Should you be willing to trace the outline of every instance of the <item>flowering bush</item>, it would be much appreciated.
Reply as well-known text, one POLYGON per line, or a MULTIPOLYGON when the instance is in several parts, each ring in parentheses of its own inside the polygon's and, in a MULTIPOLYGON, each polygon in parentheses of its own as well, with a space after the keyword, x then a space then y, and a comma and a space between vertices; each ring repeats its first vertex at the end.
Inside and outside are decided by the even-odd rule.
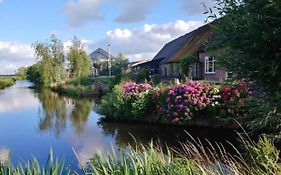
POLYGON ((133 82, 130 82, 123 84, 122 87, 124 94, 128 95, 129 93, 129 95, 138 96, 140 95, 140 93, 144 92, 152 88, 150 84, 145 83, 139 84, 133 82))
POLYGON ((221 96, 221 107, 222 109, 226 109, 228 113, 233 114, 233 115, 238 114, 240 108, 244 105, 246 101, 250 96, 251 93, 249 84, 243 81, 239 81, 238 83, 231 85, 227 85, 222 87, 220 92, 221 96))
POLYGON ((149 84, 143 83, 145 84, 137 84, 133 82, 129 82, 125 83, 122 83, 114 87, 113 91, 104 97, 98 110, 98 112, 104 115, 107 119, 124 120, 140 120, 144 118, 146 116, 152 105, 150 105, 151 101, 151 95, 152 91, 148 91, 152 89, 152 88, 149 84))
POLYGON ((181 123, 193 117, 195 111, 203 110, 209 105, 211 104, 212 100, 212 94, 210 93, 211 87, 210 85, 192 81, 190 81, 185 84, 169 88, 163 92, 159 92, 154 95, 154 100, 158 97, 158 111, 161 114, 167 117, 173 121, 173 123, 181 123))

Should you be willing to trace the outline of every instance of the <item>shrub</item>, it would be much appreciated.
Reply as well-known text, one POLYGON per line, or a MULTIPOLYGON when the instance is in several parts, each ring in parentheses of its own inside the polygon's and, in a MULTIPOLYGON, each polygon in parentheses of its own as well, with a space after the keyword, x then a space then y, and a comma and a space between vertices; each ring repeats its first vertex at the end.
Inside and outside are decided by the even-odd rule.
POLYGON ((138 84, 130 82, 126 82, 128 83, 121 83, 120 85, 116 85, 113 89, 112 93, 110 93, 107 95, 102 99, 100 107, 99 106, 98 112, 104 115, 106 119, 130 120, 143 119, 148 112, 150 100, 151 98, 151 92, 147 90, 153 88, 148 84, 138 84))
POLYGON ((11 77, 0 77, 0 89, 3 89, 7 87, 11 86, 15 84, 15 80, 11 77))
POLYGON ((208 107, 212 102, 212 94, 210 93, 211 87, 210 85, 192 81, 190 81, 185 84, 181 84, 181 85, 169 88, 161 92, 156 93, 154 97, 154 101, 156 100, 158 112, 165 116, 167 120, 172 120, 173 123, 184 123, 195 115, 196 111, 202 110, 208 107))
POLYGON ((231 85, 226 85, 222 87, 220 92, 221 96, 221 107, 226 110, 228 114, 235 116, 235 115, 239 114, 241 107, 243 107, 245 104, 247 100, 249 100, 251 92, 250 89, 249 85, 245 82, 244 81, 240 81, 231 85))

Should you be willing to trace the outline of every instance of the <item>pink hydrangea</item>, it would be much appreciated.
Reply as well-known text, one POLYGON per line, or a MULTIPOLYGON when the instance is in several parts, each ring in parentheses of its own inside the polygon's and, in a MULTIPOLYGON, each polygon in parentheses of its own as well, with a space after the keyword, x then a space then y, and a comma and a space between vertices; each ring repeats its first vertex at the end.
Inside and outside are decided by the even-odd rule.
POLYGON ((124 93, 125 94, 134 95, 132 96, 137 96, 142 92, 143 92, 152 88, 150 84, 144 83, 142 84, 138 84, 133 82, 128 82, 130 83, 125 83, 122 87, 122 89, 124 93))

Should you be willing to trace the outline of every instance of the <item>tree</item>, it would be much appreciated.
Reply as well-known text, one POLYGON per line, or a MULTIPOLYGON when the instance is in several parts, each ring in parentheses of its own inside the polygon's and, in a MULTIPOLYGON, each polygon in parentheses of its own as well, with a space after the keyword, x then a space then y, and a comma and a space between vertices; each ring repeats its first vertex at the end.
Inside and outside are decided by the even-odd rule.
POLYGON ((51 35, 50 40, 47 42, 38 42, 32 45, 35 50, 35 54, 37 57, 39 66, 40 80, 40 84, 44 86, 48 86, 62 81, 66 79, 67 78, 67 74, 65 66, 65 58, 63 48, 63 44, 55 35, 51 35))
POLYGON ((217 18, 218 14, 223 17, 216 20, 212 23, 212 26, 216 35, 216 39, 212 43, 213 47, 219 48, 224 47, 223 52, 218 54, 217 60, 229 70, 237 73, 238 77, 250 80, 254 82, 263 89, 273 95, 281 91, 281 20, 281 0, 216 0, 217 2, 216 8, 218 12, 215 15, 211 9, 209 18, 217 18))
POLYGON ((40 69, 39 65, 40 67, 39 63, 35 63, 37 64, 33 64, 33 65, 28 67, 26 73, 26 75, 27 79, 36 84, 40 84, 41 80, 40 70, 39 67, 40 69))
POLYGON ((71 78, 77 77, 86 76, 90 75, 92 71, 92 66, 89 57, 83 47, 80 40, 76 37, 74 37, 72 41, 72 45, 68 54, 68 58, 70 65, 69 67, 70 75, 71 78))
POLYGON ((27 67, 19 67, 16 71, 16 73, 15 74, 17 79, 22 80, 26 79, 27 67))
POLYGON ((119 53, 117 57, 115 59, 112 66, 112 74, 114 75, 118 75, 122 73, 122 69, 126 67, 127 67, 128 63, 128 59, 126 59, 124 55, 121 53, 119 53))
POLYGON ((190 68, 195 62, 196 64, 197 59, 193 56, 187 56, 183 58, 183 60, 182 58, 180 63, 181 69, 182 71, 185 76, 189 76, 190 68))

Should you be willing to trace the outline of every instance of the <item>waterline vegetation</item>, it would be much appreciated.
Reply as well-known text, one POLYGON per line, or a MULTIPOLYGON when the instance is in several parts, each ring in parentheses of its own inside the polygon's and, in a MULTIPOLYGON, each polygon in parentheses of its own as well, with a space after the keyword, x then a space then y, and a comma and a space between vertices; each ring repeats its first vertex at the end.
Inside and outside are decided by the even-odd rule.
MULTIPOLYGON (((211 143, 207 140, 203 141, 194 138, 190 136, 190 141, 181 144, 181 148, 177 149, 166 147, 162 148, 152 142, 148 145, 135 144, 136 146, 129 146, 120 150, 120 154, 113 153, 111 154, 96 154, 90 159, 87 167, 83 167, 80 174, 102 174, 100 175, 113 174, 125 175, 134 174, 149 174, 153 175, 166 174, 173 174, 177 175, 184 174, 191 175, 195 174, 234 175, 276 175, 281 173, 280 157, 279 152, 274 145, 271 140, 262 135, 257 142, 250 140, 248 136, 243 134, 238 134, 241 141, 242 150, 234 147, 230 142, 229 145, 233 148, 234 153, 228 153, 224 147, 218 143, 211 143), (205 142, 207 146, 203 144, 205 142)), ((40 166, 37 160, 34 158, 30 161, 24 162, 14 167, 10 160, 1 163, 0 168, 0 174, 5 175, 51 175, 78 174, 75 170, 71 170, 70 167, 65 165, 63 159, 54 159, 51 151, 45 166, 40 166)))
POLYGON ((15 84, 15 79, 13 77, 9 76, 0 76, 0 90, 13 85, 15 84))

